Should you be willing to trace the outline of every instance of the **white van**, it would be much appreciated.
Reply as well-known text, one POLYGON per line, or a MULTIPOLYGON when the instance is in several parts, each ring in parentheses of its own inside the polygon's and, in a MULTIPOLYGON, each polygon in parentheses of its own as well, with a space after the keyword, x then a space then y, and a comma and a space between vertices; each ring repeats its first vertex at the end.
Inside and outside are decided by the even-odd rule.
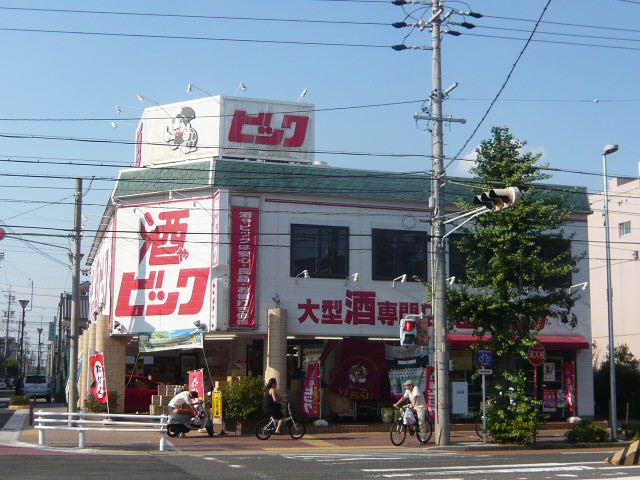
POLYGON ((36 399, 39 398, 43 398, 50 403, 52 395, 51 391, 51 387, 48 376, 44 375, 28 375, 24 377, 23 386, 23 395, 27 397, 36 399))

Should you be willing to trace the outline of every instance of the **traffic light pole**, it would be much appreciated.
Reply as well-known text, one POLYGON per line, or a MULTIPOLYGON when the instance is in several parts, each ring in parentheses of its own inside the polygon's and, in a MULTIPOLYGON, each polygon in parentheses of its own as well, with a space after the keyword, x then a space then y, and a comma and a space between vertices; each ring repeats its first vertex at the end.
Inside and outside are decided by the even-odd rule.
POLYGON ((449 381, 449 358, 447 314, 446 307, 447 298, 446 281, 444 239, 445 229, 443 219, 443 199, 441 193, 441 183, 444 179, 445 174, 443 166, 443 130, 442 103, 443 99, 441 71, 441 24, 444 0, 433 0, 432 5, 433 14, 432 21, 432 82, 433 88, 431 96, 433 123, 432 136, 432 199, 433 203, 432 236, 433 299, 436 375, 436 395, 435 444, 441 446, 450 444, 449 406, 450 402, 449 381))

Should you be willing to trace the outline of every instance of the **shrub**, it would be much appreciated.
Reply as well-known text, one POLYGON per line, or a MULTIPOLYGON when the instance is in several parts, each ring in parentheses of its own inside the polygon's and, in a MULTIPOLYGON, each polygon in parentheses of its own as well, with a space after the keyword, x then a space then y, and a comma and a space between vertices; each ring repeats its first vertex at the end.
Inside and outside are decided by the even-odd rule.
POLYGON ((592 443, 603 442, 609 437, 606 431, 603 427, 594 424, 589 421, 583 421, 575 425, 565 433, 566 440, 570 443, 592 443))
POLYGON ((508 390, 505 384, 495 382, 496 391, 507 392, 496 396, 489 402, 487 410, 487 428, 496 443, 529 444, 535 443, 536 431, 543 422, 540 412, 541 402, 526 395, 525 390, 525 375, 521 372, 515 375, 503 371, 502 375, 505 381, 513 386, 508 390))
MULTIPOLYGON (((84 409, 86 412, 97 413, 107 413, 107 404, 98 402, 92 392, 86 397, 84 405, 84 409)), ((108 396, 109 396, 108 404, 109 406, 109 411, 114 412, 116 408, 118 400, 118 392, 109 392, 108 396)))
POLYGON ((262 413, 261 406, 262 398, 264 391, 264 382, 262 377, 243 377, 230 383, 222 390, 223 408, 223 417, 228 420, 234 420, 238 421, 245 420, 257 417, 262 413))
POLYGON ((29 397, 22 395, 16 395, 10 397, 9 402, 10 405, 27 405, 29 402, 29 397))

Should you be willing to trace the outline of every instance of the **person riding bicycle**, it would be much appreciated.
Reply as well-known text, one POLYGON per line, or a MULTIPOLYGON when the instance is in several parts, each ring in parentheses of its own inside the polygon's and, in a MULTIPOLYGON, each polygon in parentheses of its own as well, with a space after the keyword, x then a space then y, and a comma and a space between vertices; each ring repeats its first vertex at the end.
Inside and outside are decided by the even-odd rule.
POLYGON ((262 403, 262 407, 265 414, 270 415, 273 420, 278 422, 274 434, 282 434, 282 428, 284 424, 284 416, 281 410, 280 398, 277 391, 277 381, 275 378, 271 378, 266 385, 262 403))
POLYGON ((404 383, 406 390, 402 397, 394 405, 394 407, 399 408, 401 404, 408 400, 412 407, 416 412, 421 435, 423 438, 426 434, 426 404, 425 399, 418 386, 414 385, 412 380, 408 380, 404 383))

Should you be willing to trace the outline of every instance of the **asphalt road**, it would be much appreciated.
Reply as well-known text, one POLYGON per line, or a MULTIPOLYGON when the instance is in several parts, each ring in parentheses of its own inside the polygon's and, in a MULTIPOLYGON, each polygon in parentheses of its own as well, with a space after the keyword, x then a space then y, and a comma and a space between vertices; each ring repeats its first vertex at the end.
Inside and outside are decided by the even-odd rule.
POLYGON ((375 452, 370 451, 328 452, 316 448, 268 453, 219 454, 215 455, 154 454, 134 455, 106 455, 86 454, 70 451, 45 451, 32 449, 0 446, 0 471, 3 479, 37 479, 66 480, 70 478, 133 478, 140 480, 186 479, 257 480, 299 479, 312 480, 346 479, 353 480, 387 479, 416 480, 434 479, 451 480, 458 479, 489 480, 595 479, 612 478, 627 480, 640 479, 640 466, 612 466, 602 463, 608 452, 594 450, 529 452, 523 451, 492 453, 460 452, 437 449, 375 452))

